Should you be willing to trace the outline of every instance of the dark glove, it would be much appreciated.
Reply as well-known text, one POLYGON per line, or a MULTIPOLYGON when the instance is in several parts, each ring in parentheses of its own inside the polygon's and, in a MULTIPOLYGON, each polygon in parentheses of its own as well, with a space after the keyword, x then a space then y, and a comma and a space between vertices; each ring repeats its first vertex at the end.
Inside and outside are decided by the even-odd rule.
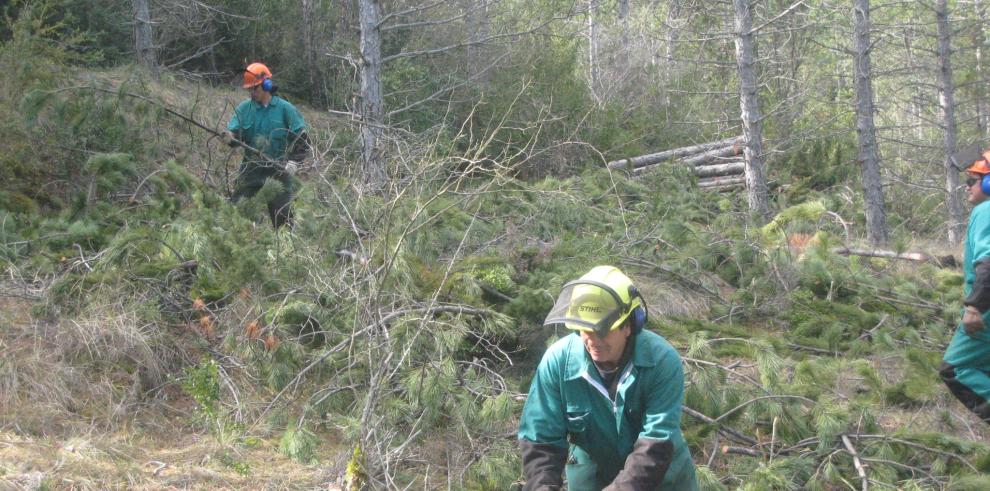
POLYGON ((224 137, 223 139, 225 144, 226 144, 230 147, 235 147, 240 145, 241 143, 233 133, 228 131, 224 133, 224 137))
POLYGON ((519 442, 525 480, 524 491, 558 491, 562 488, 563 482, 562 476, 567 456, 567 449, 549 444, 540 444, 522 439, 519 442))
POLYGON ((975 306, 965 306, 962 322, 966 333, 971 336, 983 331, 986 327, 981 313, 975 306))

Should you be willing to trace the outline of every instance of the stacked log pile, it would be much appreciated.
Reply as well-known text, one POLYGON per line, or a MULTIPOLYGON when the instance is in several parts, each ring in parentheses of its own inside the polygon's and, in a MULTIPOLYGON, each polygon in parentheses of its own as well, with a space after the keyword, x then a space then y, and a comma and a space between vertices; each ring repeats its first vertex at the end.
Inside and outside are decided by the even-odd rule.
POLYGON ((698 186, 706 190, 720 191, 734 189, 745 186, 745 163, 743 155, 744 139, 741 135, 723 140, 667 150, 662 152, 612 161, 606 165, 612 169, 629 169, 637 175, 654 170, 659 164, 673 163, 691 166, 699 179, 698 186))

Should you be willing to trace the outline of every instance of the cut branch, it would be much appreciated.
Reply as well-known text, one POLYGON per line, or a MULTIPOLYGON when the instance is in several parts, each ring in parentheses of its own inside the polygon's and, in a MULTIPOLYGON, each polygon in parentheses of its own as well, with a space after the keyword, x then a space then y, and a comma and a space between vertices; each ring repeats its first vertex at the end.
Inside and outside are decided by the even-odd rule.
POLYGON ((691 146, 672 149, 657 153, 651 154, 608 162, 607 167, 612 169, 625 168, 630 168, 634 169, 652 165, 671 160, 687 157, 717 149, 723 149, 726 147, 736 145, 742 145, 744 142, 741 136, 734 137, 714 142, 709 142, 691 146))
POLYGON ((941 266, 953 267, 958 264, 953 255, 939 256, 933 256, 928 254, 917 252, 899 252, 877 249, 860 249, 845 247, 839 247, 832 250, 833 253, 843 255, 850 255, 905 260, 920 262, 931 262, 941 266))

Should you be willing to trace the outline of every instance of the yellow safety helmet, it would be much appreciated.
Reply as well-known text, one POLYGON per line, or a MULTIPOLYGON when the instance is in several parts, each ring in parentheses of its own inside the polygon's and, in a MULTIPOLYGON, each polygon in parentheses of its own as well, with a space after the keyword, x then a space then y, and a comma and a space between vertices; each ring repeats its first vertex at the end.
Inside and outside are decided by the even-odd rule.
POLYGON ((620 328, 628 317, 636 308, 641 307, 641 318, 637 318, 640 327, 645 323, 646 311, 643 299, 631 280, 617 268, 612 266, 597 266, 577 280, 565 284, 553 307, 544 321, 544 325, 563 323, 569 329, 596 333, 603 336, 610 331, 620 328))

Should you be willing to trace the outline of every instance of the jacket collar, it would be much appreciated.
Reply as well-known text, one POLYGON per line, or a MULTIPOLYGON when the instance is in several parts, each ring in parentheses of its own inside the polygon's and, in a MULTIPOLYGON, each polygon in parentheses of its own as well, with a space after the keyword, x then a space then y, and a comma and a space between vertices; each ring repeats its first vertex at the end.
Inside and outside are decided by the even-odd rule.
MULTIPOLYGON (((584 347, 579 333, 575 332, 567 336, 566 359, 563 376, 566 381, 582 378, 583 373, 590 373, 594 368, 593 362, 584 347)), ((635 367, 653 367, 659 363, 660 351, 655 349, 649 338, 651 333, 644 330, 637 335, 638 339, 635 344, 632 362, 635 367)))

